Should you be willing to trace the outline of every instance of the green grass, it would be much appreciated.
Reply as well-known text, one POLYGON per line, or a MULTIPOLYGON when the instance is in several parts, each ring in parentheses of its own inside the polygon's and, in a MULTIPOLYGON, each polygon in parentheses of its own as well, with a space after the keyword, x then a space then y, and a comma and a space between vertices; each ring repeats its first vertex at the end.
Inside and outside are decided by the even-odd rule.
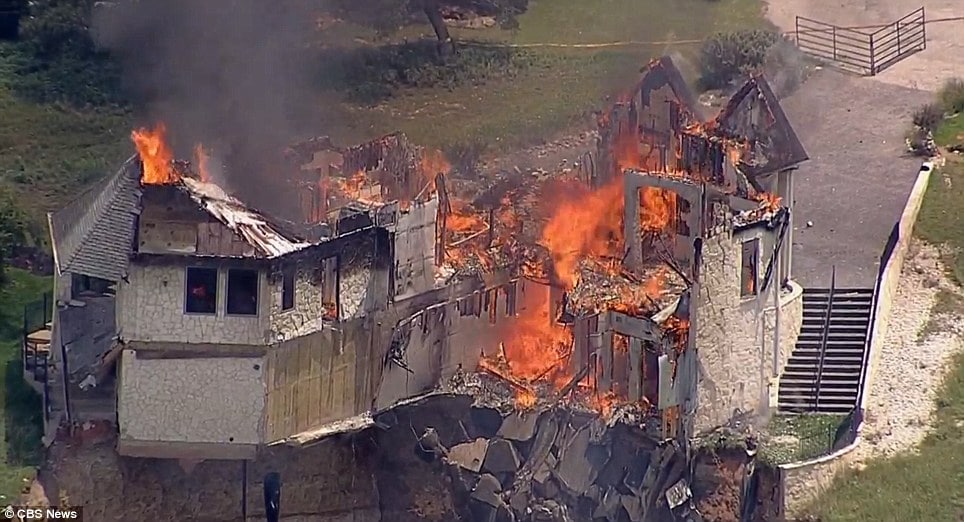
POLYGON ((765 431, 767 436, 761 448, 761 457, 770 464, 776 465, 807 460, 829 453, 837 429, 843 420, 844 416, 817 414, 805 415, 776 415, 772 417, 765 431))
POLYGON ((124 156, 131 153, 128 137, 131 119, 125 110, 103 108, 82 110, 49 104, 37 104, 21 100, 14 93, 11 85, 18 57, 16 48, 10 44, 0 44, 0 120, 7 124, 0 126, 0 183, 12 189, 24 203, 23 207, 34 220, 41 223, 45 212, 57 209, 87 185, 117 166, 124 156))
MULTIPOLYGON (((959 522, 964 519, 964 354, 959 354, 938 396, 935 427, 922 443, 919 452, 871 462, 862 470, 851 471, 838 478, 834 486, 812 507, 811 512, 825 522, 895 521, 959 522)), ((949 253, 947 261, 951 274, 959 284, 964 279, 964 257, 960 253, 964 245, 964 192, 964 161, 951 155, 945 167, 933 173, 915 231, 916 235, 932 244, 942 245, 949 253)), ((960 314, 962 309, 961 298, 954 293, 941 291, 934 308, 934 312, 960 314)))
POLYGON ((20 358, 20 337, 24 305, 42 298, 43 293, 50 290, 52 278, 35 276, 19 269, 7 268, 7 282, 0 286, 0 361, 3 365, 4 384, 1 388, 3 395, 0 405, 4 408, 0 418, 4 435, 0 451, 0 504, 5 505, 13 502, 33 477, 37 466, 41 463, 42 409, 42 400, 23 380, 20 358))
POLYGON ((940 146, 946 147, 952 145, 964 145, 964 115, 959 113, 949 118, 944 120, 938 127, 934 133, 934 140, 940 146))
MULTIPOLYGON (((329 132, 336 141, 348 143, 400 129, 421 144, 442 148, 465 142, 487 142, 494 153, 542 142, 575 125, 586 124, 588 114, 607 105, 607 97, 622 92, 637 80, 640 68, 650 60, 668 52, 678 52, 689 60, 682 67, 696 73, 695 60, 699 45, 691 43, 674 46, 661 43, 597 49, 529 49, 538 55, 532 66, 509 78, 452 89, 423 89, 408 91, 374 107, 346 104, 338 92, 320 93, 318 102, 327 121, 338 122, 329 132)), ((531 10, 520 17, 518 29, 453 30, 458 38, 519 44, 546 43, 580 44, 634 40, 639 41, 700 40, 716 32, 764 25, 760 0, 678 0, 669 7, 662 0, 555 0, 533 3, 531 10)), ((352 47, 371 40, 371 31, 338 24, 325 35, 326 45, 352 47)), ((429 27, 411 27, 393 37, 431 36, 429 27)))
POLYGON ((964 353, 956 358, 954 371, 945 382, 937 406, 937 425, 921 445, 919 453, 904 455, 885 460, 874 461, 861 471, 851 471, 838 478, 830 493, 823 495, 811 511, 824 522, 905 521, 958 522, 964 518, 964 353))
MULTIPOLYGON (((945 245, 949 251, 960 252, 964 245, 964 212, 960 212, 964 205, 964 160, 948 153, 946 165, 932 174, 915 229, 916 235, 933 245, 945 245)), ((959 285, 964 281, 964 255, 955 255, 945 260, 951 276, 959 285)))

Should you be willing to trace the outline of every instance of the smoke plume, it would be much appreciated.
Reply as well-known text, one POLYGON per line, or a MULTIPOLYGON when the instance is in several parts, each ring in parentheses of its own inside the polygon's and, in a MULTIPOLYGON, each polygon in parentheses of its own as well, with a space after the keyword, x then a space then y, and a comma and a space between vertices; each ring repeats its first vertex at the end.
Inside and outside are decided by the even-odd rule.
POLYGON ((178 157, 189 158, 194 144, 200 142, 213 151, 214 158, 226 163, 229 187, 242 193, 251 191, 255 183, 264 192, 267 176, 279 176, 279 153, 295 136, 322 129, 322 123, 314 119, 309 84, 312 61, 307 46, 315 18, 305 0, 180 0, 144 1, 132 0, 102 4, 94 13, 93 31, 98 44, 110 51, 123 65, 125 87, 134 101, 144 125, 163 120, 178 157))

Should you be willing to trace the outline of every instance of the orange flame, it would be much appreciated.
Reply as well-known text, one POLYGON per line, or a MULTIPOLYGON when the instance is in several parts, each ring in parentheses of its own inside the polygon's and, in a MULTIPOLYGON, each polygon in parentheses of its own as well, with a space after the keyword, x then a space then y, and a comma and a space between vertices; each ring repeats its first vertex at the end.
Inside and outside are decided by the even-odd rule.
POLYGON ((537 395, 531 390, 527 388, 518 388, 515 397, 515 406, 520 410, 528 410, 533 408, 537 402, 537 395))
POLYGON ((622 228, 624 203, 622 178, 618 179, 597 191, 590 192, 582 183, 574 182, 562 185, 563 191, 556 205, 556 211, 544 227, 539 243, 548 249, 554 264, 553 271, 567 291, 577 286, 580 261, 589 257, 622 259, 623 232, 622 228))
POLYGON ((671 225, 675 225, 677 210, 677 194, 669 190, 656 187, 646 187, 640 190, 640 225, 643 230, 658 232, 667 230, 671 225))
POLYGON ((438 174, 446 174, 450 172, 452 168, 441 151, 429 149, 423 151, 420 161, 420 170, 425 178, 425 182, 430 186, 429 191, 435 191, 435 179, 438 174))
POLYGON ((166 141, 166 126, 162 123, 158 123, 153 130, 142 128, 132 131, 131 138, 134 143, 143 167, 143 172, 141 182, 145 184, 173 184, 178 182, 180 178, 173 168, 174 155, 166 141))
POLYGON ((568 357, 572 346, 572 334, 569 329, 556 322, 556 318, 551 316, 551 306, 548 289, 536 288, 525 295, 528 306, 522 314, 509 324, 505 337, 508 341, 504 346, 506 359, 513 376, 529 383, 542 377, 554 377, 553 371, 564 371, 561 362, 568 357))

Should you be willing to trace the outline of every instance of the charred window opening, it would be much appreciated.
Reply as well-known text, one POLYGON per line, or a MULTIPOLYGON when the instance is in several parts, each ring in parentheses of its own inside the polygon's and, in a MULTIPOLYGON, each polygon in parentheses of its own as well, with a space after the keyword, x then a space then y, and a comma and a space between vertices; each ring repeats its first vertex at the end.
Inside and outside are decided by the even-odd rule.
POLYGON ((284 268, 282 275, 282 292, 281 309, 284 311, 290 310, 294 308, 295 287, 295 281, 296 267, 292 266, 284 268))
POLYGON ((227 315, 258 315, 258 290, 259 274, 257 270, 243 269, 228 269, 226 311, 227 315))
POLYGON ((670 100, 668 103, 669 107, 669 118, 670 128, 675 132, 679 132, 682 126, 681 121, 681 115, 680 104, 674 101, 670 100))
POLYGON ((690 212, 691 209, 689 201, 681 197, 676 197, 676 210, 677 212, 675 217, 676 233, 681 236, 689 237, 691 232, 687 220, 687 216, 690 212))
POLYGON ((757 296, 758 290, 759 239, 753 239, 742 243, 741 268, 741 297, 757 296))
POLYGON ((186 287, 185 312, 195 314, 215 314, 217 309, 218 273, 216 268, 187 267, 186 272, 186 287))
POLYGON ((338 270, 339 264, 339 260, 338 256, 332 256, 322 260, 322 303, 324 318, 333 320, 338 318, 339 310, 339 294, 338 296, 339 276, 338 270))
POLYGON ((102 295, 108 293, 111 285, 111 281, 85 275, 73 274, 71 277, 71 298, 81 297, 85 295, 102 295))

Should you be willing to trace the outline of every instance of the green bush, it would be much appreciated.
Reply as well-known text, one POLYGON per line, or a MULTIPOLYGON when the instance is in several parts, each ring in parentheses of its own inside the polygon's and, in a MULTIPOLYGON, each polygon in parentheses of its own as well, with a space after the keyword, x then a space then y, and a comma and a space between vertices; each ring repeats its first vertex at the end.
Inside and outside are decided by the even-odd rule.
POLYGON ((964 81, 960 78, 952 78, 947 80, 938 92, 938 98, 945 112, 952 114, 964 112, 964 81))
POLYGON ((779 35, 771 31, 755 29, 753 30, 742 30, 725 33, 718 33, 705 41, 701 49, 701 75, 700 82, 705 89, 721 88, 727 86, 738 76, 747 75, 759 70, 766 62, 769 51, 779 39, 779 35))
POLYGON ((435 40, 421 41, 357 49, 348 51, 340 50, 330 52, 322 61, 319 77, 324 87, 345 91, 351 101, 362 103, 375 103, 390 97, 407 88, 445 88, 449 89, 468 84, 482 84, 490 80, 501 78, 511 78, 534 63, 534 56, 527 52, 514 49, 473 45, 461 45, 454 56, 444 61, 438 59, 435 40))
POLYGON ((913 124, 918 128, 933 132, 944 118, 944 110, 942 105, 937 103, 929 103, 919 108, 913 113, 912 120, 913 124))

